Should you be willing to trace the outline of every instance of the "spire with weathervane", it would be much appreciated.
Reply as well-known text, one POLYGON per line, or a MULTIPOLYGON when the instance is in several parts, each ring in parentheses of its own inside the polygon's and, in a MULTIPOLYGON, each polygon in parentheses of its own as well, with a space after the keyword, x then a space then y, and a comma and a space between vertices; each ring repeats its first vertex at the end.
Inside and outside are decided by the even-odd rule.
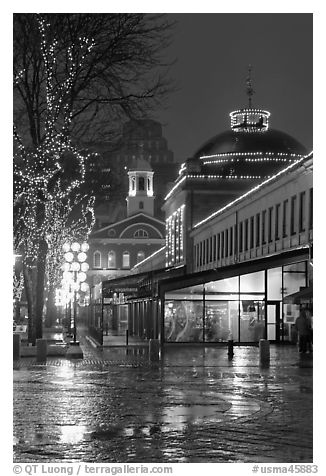
POLYGON ((264 110, 255 108, 252 107, 252 97, 255 92, 252 85, 252 67, 250 64, 248 67, 248 75, 246 79, 246 94, 248 97, 248 108, 243 108, 239 110, 230 113, 231 121, 231 129, 236 132, 243 132, 247 133, 258 132, 264 132, 268 130, 270 113, 264 110))
POLYGON ((251 75, 252 67, 250 64, 248 67, 248 75, 246 81, 246 93, 248 97, 249 103, 249 109, 253 108, 252 107, 252 97, 255 92, 252 86, 252 79, 251 75))

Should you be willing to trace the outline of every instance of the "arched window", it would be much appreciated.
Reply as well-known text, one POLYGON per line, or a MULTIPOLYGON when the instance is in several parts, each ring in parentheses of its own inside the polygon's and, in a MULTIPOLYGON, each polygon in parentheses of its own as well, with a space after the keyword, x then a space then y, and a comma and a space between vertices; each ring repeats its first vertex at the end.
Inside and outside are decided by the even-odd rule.
POLYGON ((116 254, 115 252, 111 250, 108 254, 108 268, 111 269, 116 268, 116 254))
POLYGON ((144 191, 145 189, 145 178, 141 176, 140 176, 138 180, 138 183, 139 191, 144 191))
POLYGON ((145 202, 141 201, 139 203, 139 209, 143 209, 144 207, 144 203, 145 202))
POLYGON ((95 251, 93 254, 93 267, 96 268, 101 268, 101 252, 99 251, 95 251))
POLYGON ((145 258, 145 252, 143 251, 138 251, 137 256, 137 263, 138 263, 144 260, 145 258))
POLYGON ((148 238, 148 232, 146 230, 142 229, 139 229, 135 231, 134 236, 136 238, 148 238))
POLYGON ((130 253, 128 251, 124 251, 122 257, 122 267, 125 268, 130 268, 130 253))

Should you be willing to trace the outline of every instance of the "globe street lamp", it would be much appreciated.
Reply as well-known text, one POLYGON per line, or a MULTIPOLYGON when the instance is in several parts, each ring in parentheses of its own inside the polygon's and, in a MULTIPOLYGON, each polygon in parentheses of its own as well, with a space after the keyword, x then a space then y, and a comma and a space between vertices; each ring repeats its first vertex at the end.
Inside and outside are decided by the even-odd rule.
POLYGON ((78 346, 76 322, 77 320, 77 302, 79 298, 78 291, 84 286, 81 286, 85 281, 87 277, 86 273, 89 267, 89 266, 86 262, 87 256, 86 252, 88 251, 89 247, 88 243, 85 242, 81 244, 77 242, 73 242, 72 244, 66 242, 63 246, 64 256, 65 261, 63 265, 63 282, 65 282, 66 291, 70 299, 73 303, 73 341, 69 343, 74 346, 78 346))

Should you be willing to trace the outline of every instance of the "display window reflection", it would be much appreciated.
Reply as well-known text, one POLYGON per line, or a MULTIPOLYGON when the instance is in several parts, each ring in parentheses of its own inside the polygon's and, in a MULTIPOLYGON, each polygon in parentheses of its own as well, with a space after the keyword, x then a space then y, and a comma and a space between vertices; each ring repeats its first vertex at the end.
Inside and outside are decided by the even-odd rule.
POLYGON ((265 306, 264 301, 260 301, 252 299, 250 300, 240 300, 240 338, 241 342, 257 342, 265 337, 265 306))
POLYGON ((225 342, 232 337, 236 341, 239 337, 238 324, 238 300, 234 301, 205 301, 205 342, 225 342))
POLYGON ((203 342, 203 303, 198 301, 165 301, 165 340, 168 342, 203 342))

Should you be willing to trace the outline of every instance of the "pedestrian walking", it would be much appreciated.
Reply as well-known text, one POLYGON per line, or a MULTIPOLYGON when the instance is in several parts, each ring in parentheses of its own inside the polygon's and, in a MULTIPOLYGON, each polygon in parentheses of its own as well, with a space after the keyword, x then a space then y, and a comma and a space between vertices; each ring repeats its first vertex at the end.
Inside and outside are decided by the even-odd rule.
POLYGON ((304 309, 301 309, 299 317, 295 320, 295 327, 298 333, 299 339, 299 353, 306 353, 307 350, 311 351, 311 320, 307 313, 304 309))

